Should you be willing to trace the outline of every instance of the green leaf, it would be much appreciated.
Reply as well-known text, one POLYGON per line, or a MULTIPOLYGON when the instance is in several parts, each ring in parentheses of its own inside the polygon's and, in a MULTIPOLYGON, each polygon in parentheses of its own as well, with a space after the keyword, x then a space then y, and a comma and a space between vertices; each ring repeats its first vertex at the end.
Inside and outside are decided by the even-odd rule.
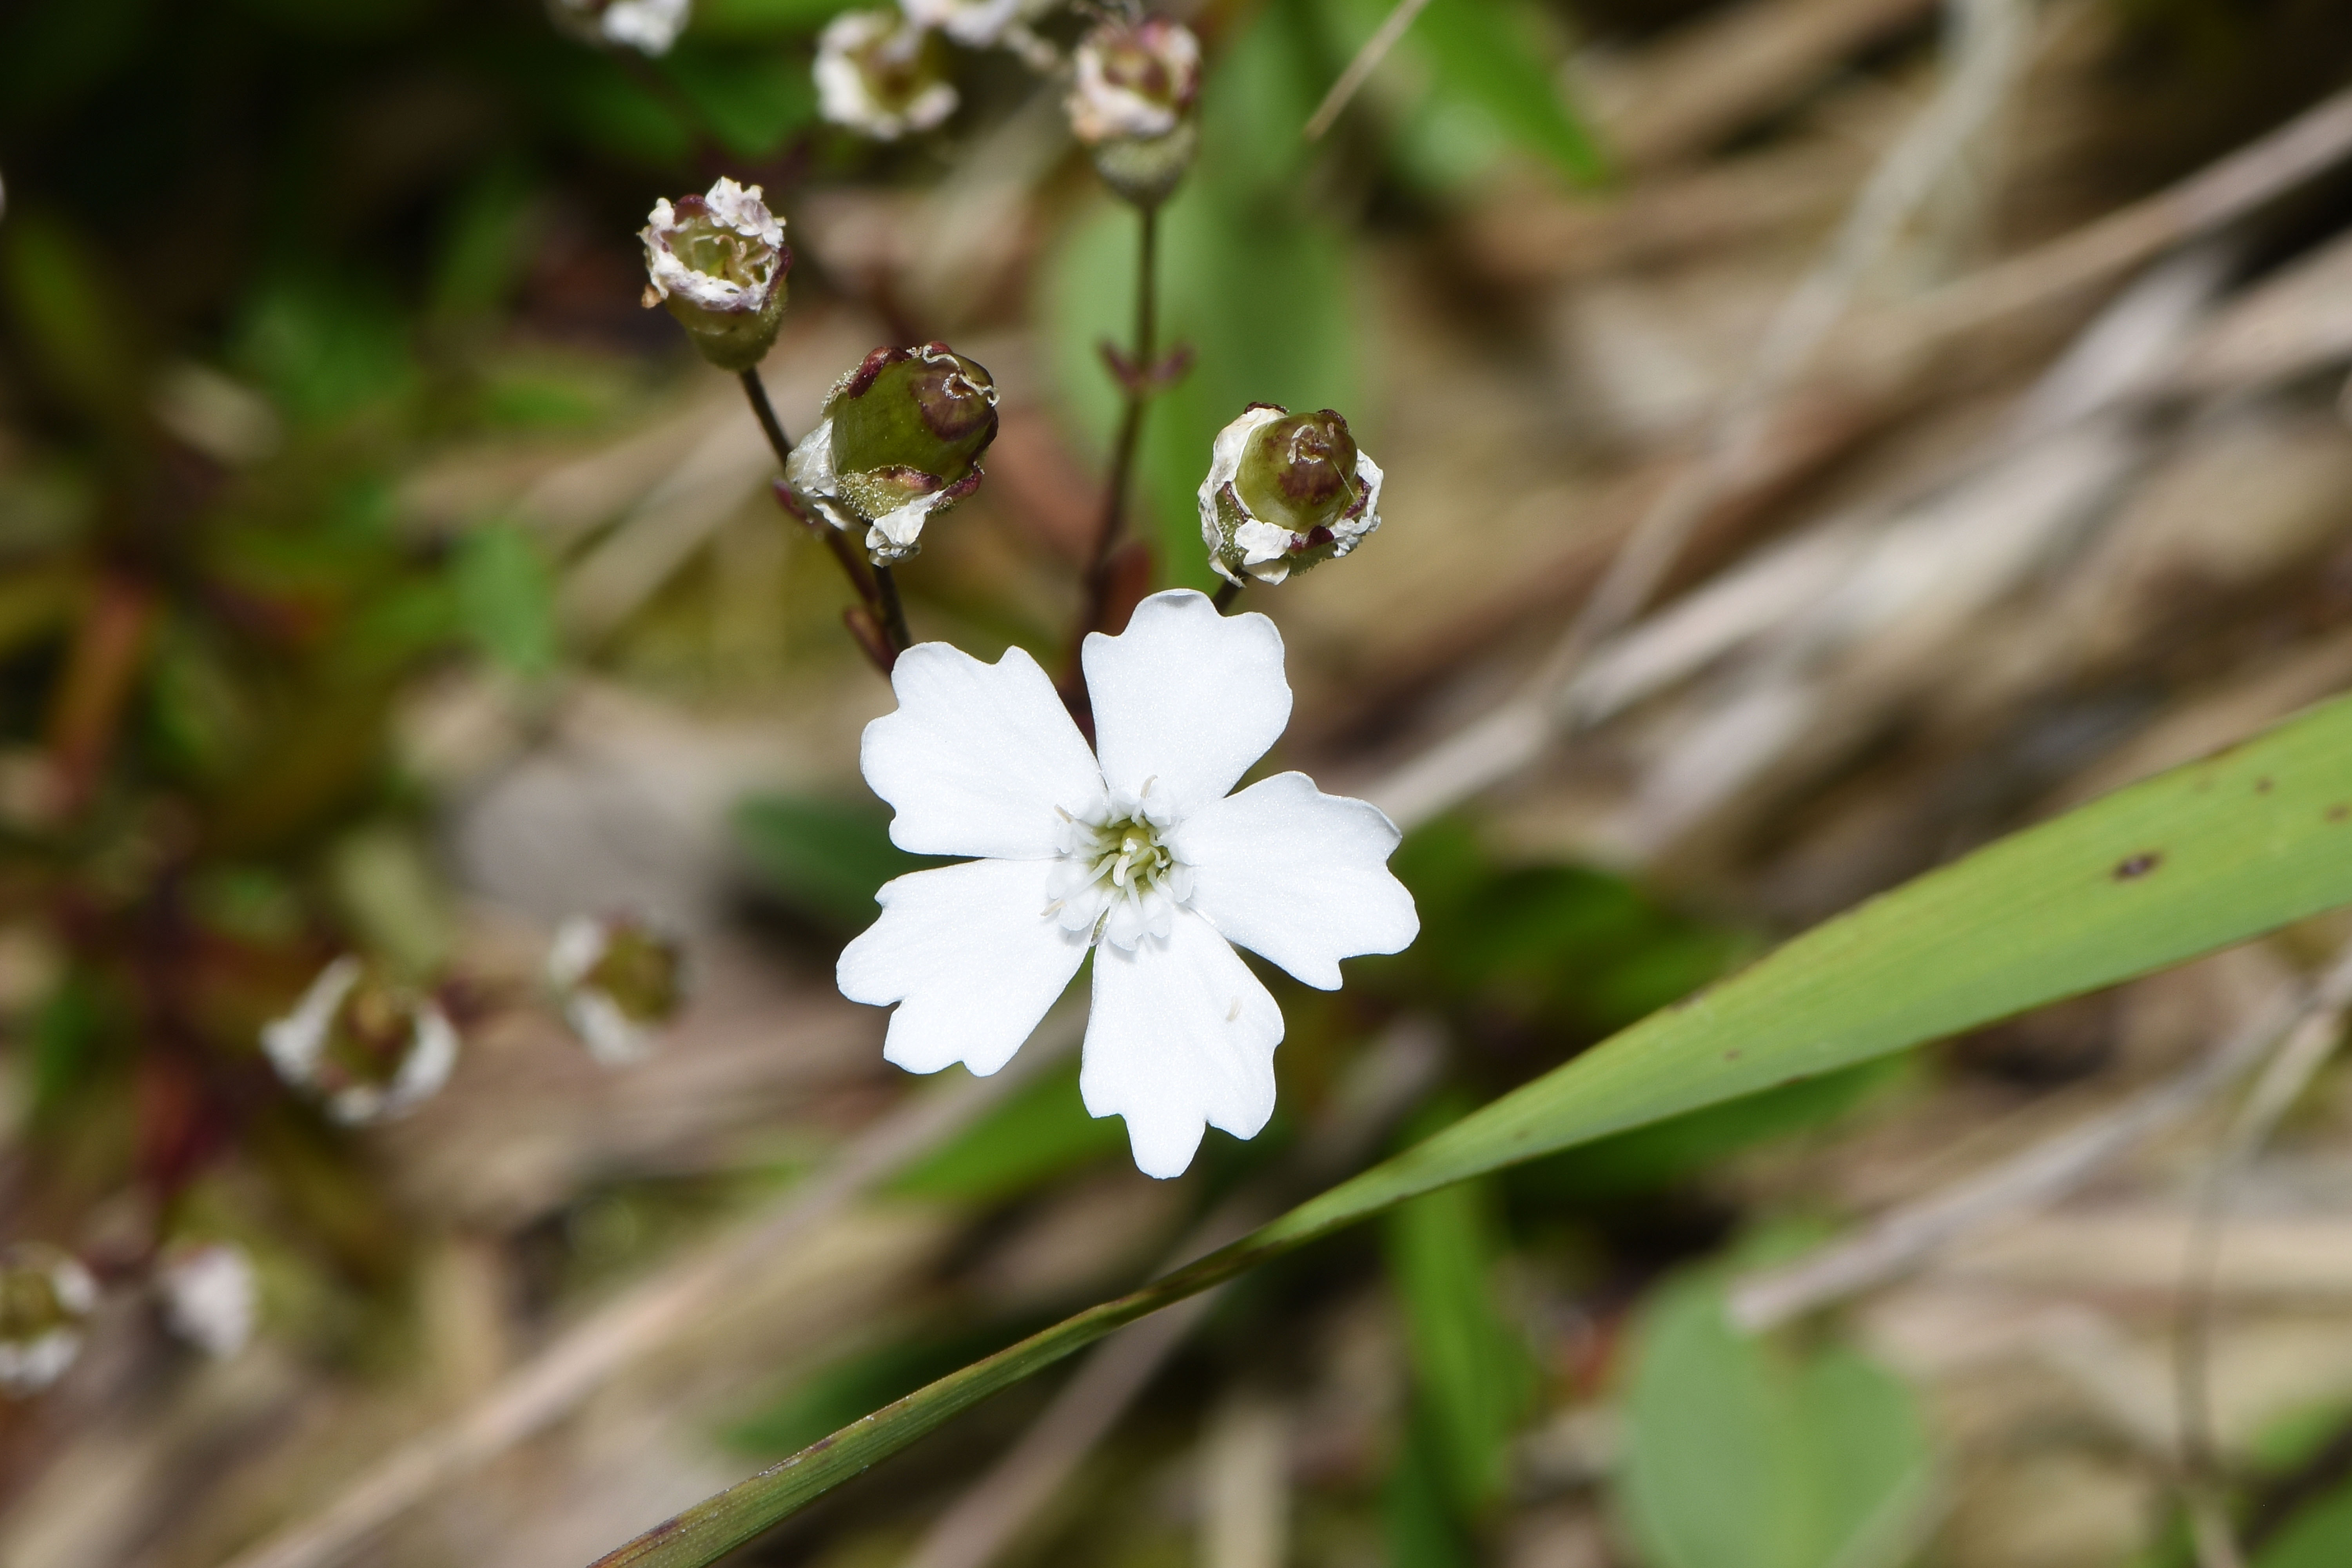
POLYGON ((1512 140, 1580 184, 1600 180, 1605 169, 1596 142, 1568 107, 1556 82, 1549 54, 1535 47, 1528 16, 1504 0, 1432 0, 1408 36, 1432 66, 1440 96, 1477 106, 1512 140))
POLYGON ((1665 1010, 1225 1248, 1141 1289, 1089 1310, 847 1426, 823 1443, 699 1504, 602 1560, 600 1568, 682 1568, 707 1563, 987 1396, 1142 1316, 1423 1193, 1648 1122, 1826 1073, 2177 963, 2352 901, 2352 700, 2338 699, 2221 754, 2161 775, 1991 845, 1809 931, 1711 990, 1665 1010))
POLYGON ((845 932, 861 929, 877 918, 876 893, 882 884, 898 876, 947 862, 898 850, 888 837, 888 811, 871 798, 849 802, 775 794, 746 799, 734 815, 735 837, 761 888, 803 918, 845 932))
POLYGON ((727 151, 740 158, 768 158, 779 152, 792 134, 816 119, 816 96, 809 60, 804 54, 702 44, 686 39, 663 61, 663 68, 727 151))
POLYGON ((2336 1568, 2352 1560, 2352 1487, 2345 1487, 2299 1513, 2254 1560, 2254 1568, 2336 1568))
POLYGON ((999 1203, 1069 1171, 1126 1152, 1129 1142, 1123 1122, 1116 1117, 1090 1118, 1080 1098, 1076 1066, 1041 1077, 952 1142, 902 1174, 889 1188, 894 1194, 973 1205, 999 1203))
POLYGON ((1704 1276, 1669 1287, 1653 1302, 1640 1329, 1625 1403, 1626 1450, 1618 1491, 1620 1504, 1655 1568, 1827 1568, 1891 1562, 1887 1549, 1905 1540, 1925 1492, 1930 1449, 1910 1391, 1890 1373, 1851 1351, 1833 1347, 1800 1363, 1781 1345, 1740 1335, 1727 1321, 1719 1280, 1704 1276))
POLYGON ((1399 1295, 1420 1404, 1426 1413, 1446 1496, 1456 1516, 1474 1519, 1500 1498, 1507 1477, 1507 1442, 1528 1409, 1535 1386, 1533 1363, 1526 1347, 1497 1309, 1492 1285, 1501 1249, 1492 1192, 1488 1184, 1465 1183, 1415 1198, 1390 1212, 1384 1227, 1390 1276, 1399 1295))
POLYGON ((558 653, 552 585, 548 566, 533 540, 511 524, 493 523, 474 529, 463 541, 456 561, 456 588, 462 616, 470 634, 484 653, 516 674, 528 678, 544 675, 555 666, 558 653))

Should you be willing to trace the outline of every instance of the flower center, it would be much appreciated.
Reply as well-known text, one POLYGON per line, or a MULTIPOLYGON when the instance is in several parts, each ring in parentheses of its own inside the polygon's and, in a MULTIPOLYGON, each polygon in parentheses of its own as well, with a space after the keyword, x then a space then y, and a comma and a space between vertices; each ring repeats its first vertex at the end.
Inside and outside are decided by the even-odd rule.
POLYGON ((1176 824, 1164 800, 1151 800, 1152 784, 1149 781, 1139 795, 1113 792, 1080 816, 1061 811, 1060 856, 1049 877, 1047 913, 1066 930, 1131 950, 1144 934, 1164 938, 1171 933, 1175 908, 1190 900, 1192 868, 1176 857, 1167 841, 1176 824))

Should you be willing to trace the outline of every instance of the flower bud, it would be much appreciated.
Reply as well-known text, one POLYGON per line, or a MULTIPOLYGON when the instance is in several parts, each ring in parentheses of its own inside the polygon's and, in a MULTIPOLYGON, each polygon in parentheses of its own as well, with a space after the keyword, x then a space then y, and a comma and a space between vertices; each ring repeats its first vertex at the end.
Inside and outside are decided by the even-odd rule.
POLYGON ((156 1279, 165 1325, 174 1336, 219 1360, 238 1354, 251 1340, 257 1310, 257 1284, 251 1260, 244 1249, 233 1243, 178 1243, 164 1253, 156 1279))
POLYGON ((835 17, 820 35, 814 69, 823 118, 879 141, 895 141, 910 132, 929 130, 943 122, 958 105, 959 94, 948 77, 948 52, 938 36, 895 10, 845 12, 835 17))
POLYGON ((610 1067, 641 1060, 650 1053, 655 1034, 677 1016, 684 998, 685 964, 682 946, 671 934, 650 922, 627 916, 600 917, 578 915, 566 919, 557 932, 547 959, 547 976, 566 1021, 596 1061, 610 1067))
POLYGON ((1265 584, 1278 584, 1293 573, 1346 554, 1380 525, 1378 504, 1383 476, 1377 465, 1357 447, 1344 418, 1332 410, 1294 416, 1276 405, 1253 405, 1215 437, 1212 467, 1197 493, 1202 532, 1214 571, 1231 582, 1242 583, 1244 572, 1265 584))
POLYGON ((725 371, 739 372, 757 364, 776 340, 785 303, 791 255, 783 240, 783 223, 766 209, 760 185, 742 187, 721 176, 705 195, 657 201, 640 237, 646 249, 648 280, 642 301, 647 308, 665 302, 708 361, 725 371))
POLYGON ((1188 28, 1166 18, 1150 17, 1135 24, 1112 19, 1097 25, 1076 49, 1074 87, 1066 104, 1074 133, 1086 145, 1102 178, 1125 199, 1140 205, 1154 205, 1169 195, 1192 160, 1198 139, 1192 112, 1201 79, 1199 43, 1188 28))
POLYGON ((260 1039, 265 1052, 285 1082, 320 1100, 331 1118, 345 1124, 365 1123, 404 1115, 446 1083, 460 1047, 457 1031, 436 1003, 353 956, 344 955, 321 971, 293 1012, 264 1027, 260 1039))
POLYGON ((887 564, 916 554, 926 521, 976 489, 982 477, 979 458, 998 432, 997 392, 988 371, 938 342, 917 348, 878 348, 834 387, 824 406, 822 422, 793 452, 785 475, 793 490, 835 528, 865 527, 865 545, 877 564, 887 564))
POLYGON ((38 1244, 19 1244, 0 1254, 0 1389, 17 1397, 37 1393, 55 1383, 71 1365, 80 1352, 87 1321, 98 1303, 98 1287, 88 1270, 77 1260, 55 1247, 38 1244))
POLYGON ((562 29, 586 41, 630 47, 653 58, 667 54, 686 26, 691 11, 691 0, 548 0, 551 13, 562 29))

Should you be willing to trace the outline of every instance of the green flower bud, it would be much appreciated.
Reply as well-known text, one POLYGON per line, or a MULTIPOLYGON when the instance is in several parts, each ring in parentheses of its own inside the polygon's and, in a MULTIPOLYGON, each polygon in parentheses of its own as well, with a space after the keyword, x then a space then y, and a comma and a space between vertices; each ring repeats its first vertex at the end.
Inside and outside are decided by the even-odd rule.
POLYGON ((1378 466, 1358 447, 1344 418, 1331 409, 1294 416, 1276 405, 1254 405, 1216 437, 1211 470, 1199 488, 1198 501, 1203 537, 1215 572, 1238 584, 1245 574, 1265 584, 1278 584, 1292 574, 1347 554, 1381 523, 1378 507, 1383 475, 1378 466))
POLYGON ((320 1100, 333 1119, 350 1125, 402 1116, 440 1089, 453 1070, 460 1044, 456 1030, 436 1002, 355 957, 345 955, 322 971, 293 1011, 262 1030, 264 1051, 285 1082, 320 1100))
POLYGON ((625 1065, 648 1056, 655 1034, 676 1018, 685 1000, 685 964, 682 946, 672 934, 646 921, 623 915, 608 917, 575 916, 563 921, 551 948, 547 963, 548 977, 568 1024, 597 1061, 608 1066, 625 1065))
POLYGON ((0 1389, 17 1397, 36 1393, 56 1382, 79 1356, 87 1321, 97 1304, 98 1288, 86 1268, 59 1249, 41 1244, 19 1244, 0 1254, 0 1389))
POLYGON ((1087 149, 1100 176, 1122 197, 1139 205, 1154 205, 1168 196, 1193 159, 1198 137, 1192 111, 1200 88, 1200 47, 1194 36, 1181 25, 1159 16, 1135 24, 1112 19, 1096 26, 1075 51, 1075 83, 1067 103, 1073 132, 1087 149))
POLYGON ((937 342, 914 349, 877 348, 829 394, 819 426, 793 451, 786 478, 793 492, 835 529, 865 528, 865 545, 877 564, 887 564, 915 554, 927 520, 977 489, 982 476, 979 458, 996 435, 998 394, 987 370, 937 342))
POLYGON ((657 201, 640 237, 646 249, 649 279, 642 300, 647 308, 664 302, 706 358, 719 368, 737 373, 757 364, 776 340, 785 305, 791 254, 783 240, 784 224, 765 207, 761 186, 741 187, 721 176, 705 195, 657 201))

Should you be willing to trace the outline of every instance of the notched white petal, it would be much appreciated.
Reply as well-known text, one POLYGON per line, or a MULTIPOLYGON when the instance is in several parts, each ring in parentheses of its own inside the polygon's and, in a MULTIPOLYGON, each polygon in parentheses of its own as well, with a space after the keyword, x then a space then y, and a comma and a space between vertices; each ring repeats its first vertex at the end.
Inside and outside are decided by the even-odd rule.
POLYGON ((1082 1098, 1090 1115, 1124 1117, 1138 1168, 1154 1178, 1172 1178, 1187 1169, 1208 1126, 1247 1139, 1255 1135, 1270 1118, 1276 1096, 1272 1056, 1285 1030, 1278 1005, 1230 945, 1196 915, 1179 911, 1167 937, 1146 939, 1130 952, 1107 946, 1097 950, 1081 1080, 1082 1098))
POLYGON ((1386 867, 1401 836, 1386 816, 1367 802, 1322 794, 1304 773, 1293 772, 1268 778, 1191 816, 1171 837, 1171 848, 1192 868, 1193 907, 1231 941, 1262 955, 1311 986, 1332 991, 1341 984, 1340 958, 1402 951, 1418 935, 1419 921, 1411 894, 1386 867))
POLYGON ((1284 672, 1282 638, 1270 619, 1254 613, 1222 616, 1205 596, 1189 589, 1152 595, 1138 605, 1126 630, 1116 637, 1090 633, 1084 645, 1083 660, 1097 725, 1097 751, 1108 785, 1137 793, 1150 780, 1178 818, 1221 798, 1281 735, 1291 711, 1292 695, 1284 672))
POLYGON ((891 679, 900 707, 866 727, 860 762, 868 785, 897 811, 890 834, 897 846, 911 852, 1045 861, 1060 854, 1058 811, 1080 810, 1102 795, 1101 774, 1048 679, 1025 650, 1010 649, 992 666, 944 644, 925 642, 899 656, 891 679))
POLYGON ((1086 934, 1067 931, 1044 912, 1047 868, 1033 861, 978 860, 898 878, 878 892, 883 916, 845 949, 836 966, 839 989, 851 1000, 875 1005, 898 1005, 888 1026, 884 1057, 906 1070, 929 1074, 959 1061, 978 1076, 992 1075, 1010 1060, 1075 974, 1087 950, 1086 934))

